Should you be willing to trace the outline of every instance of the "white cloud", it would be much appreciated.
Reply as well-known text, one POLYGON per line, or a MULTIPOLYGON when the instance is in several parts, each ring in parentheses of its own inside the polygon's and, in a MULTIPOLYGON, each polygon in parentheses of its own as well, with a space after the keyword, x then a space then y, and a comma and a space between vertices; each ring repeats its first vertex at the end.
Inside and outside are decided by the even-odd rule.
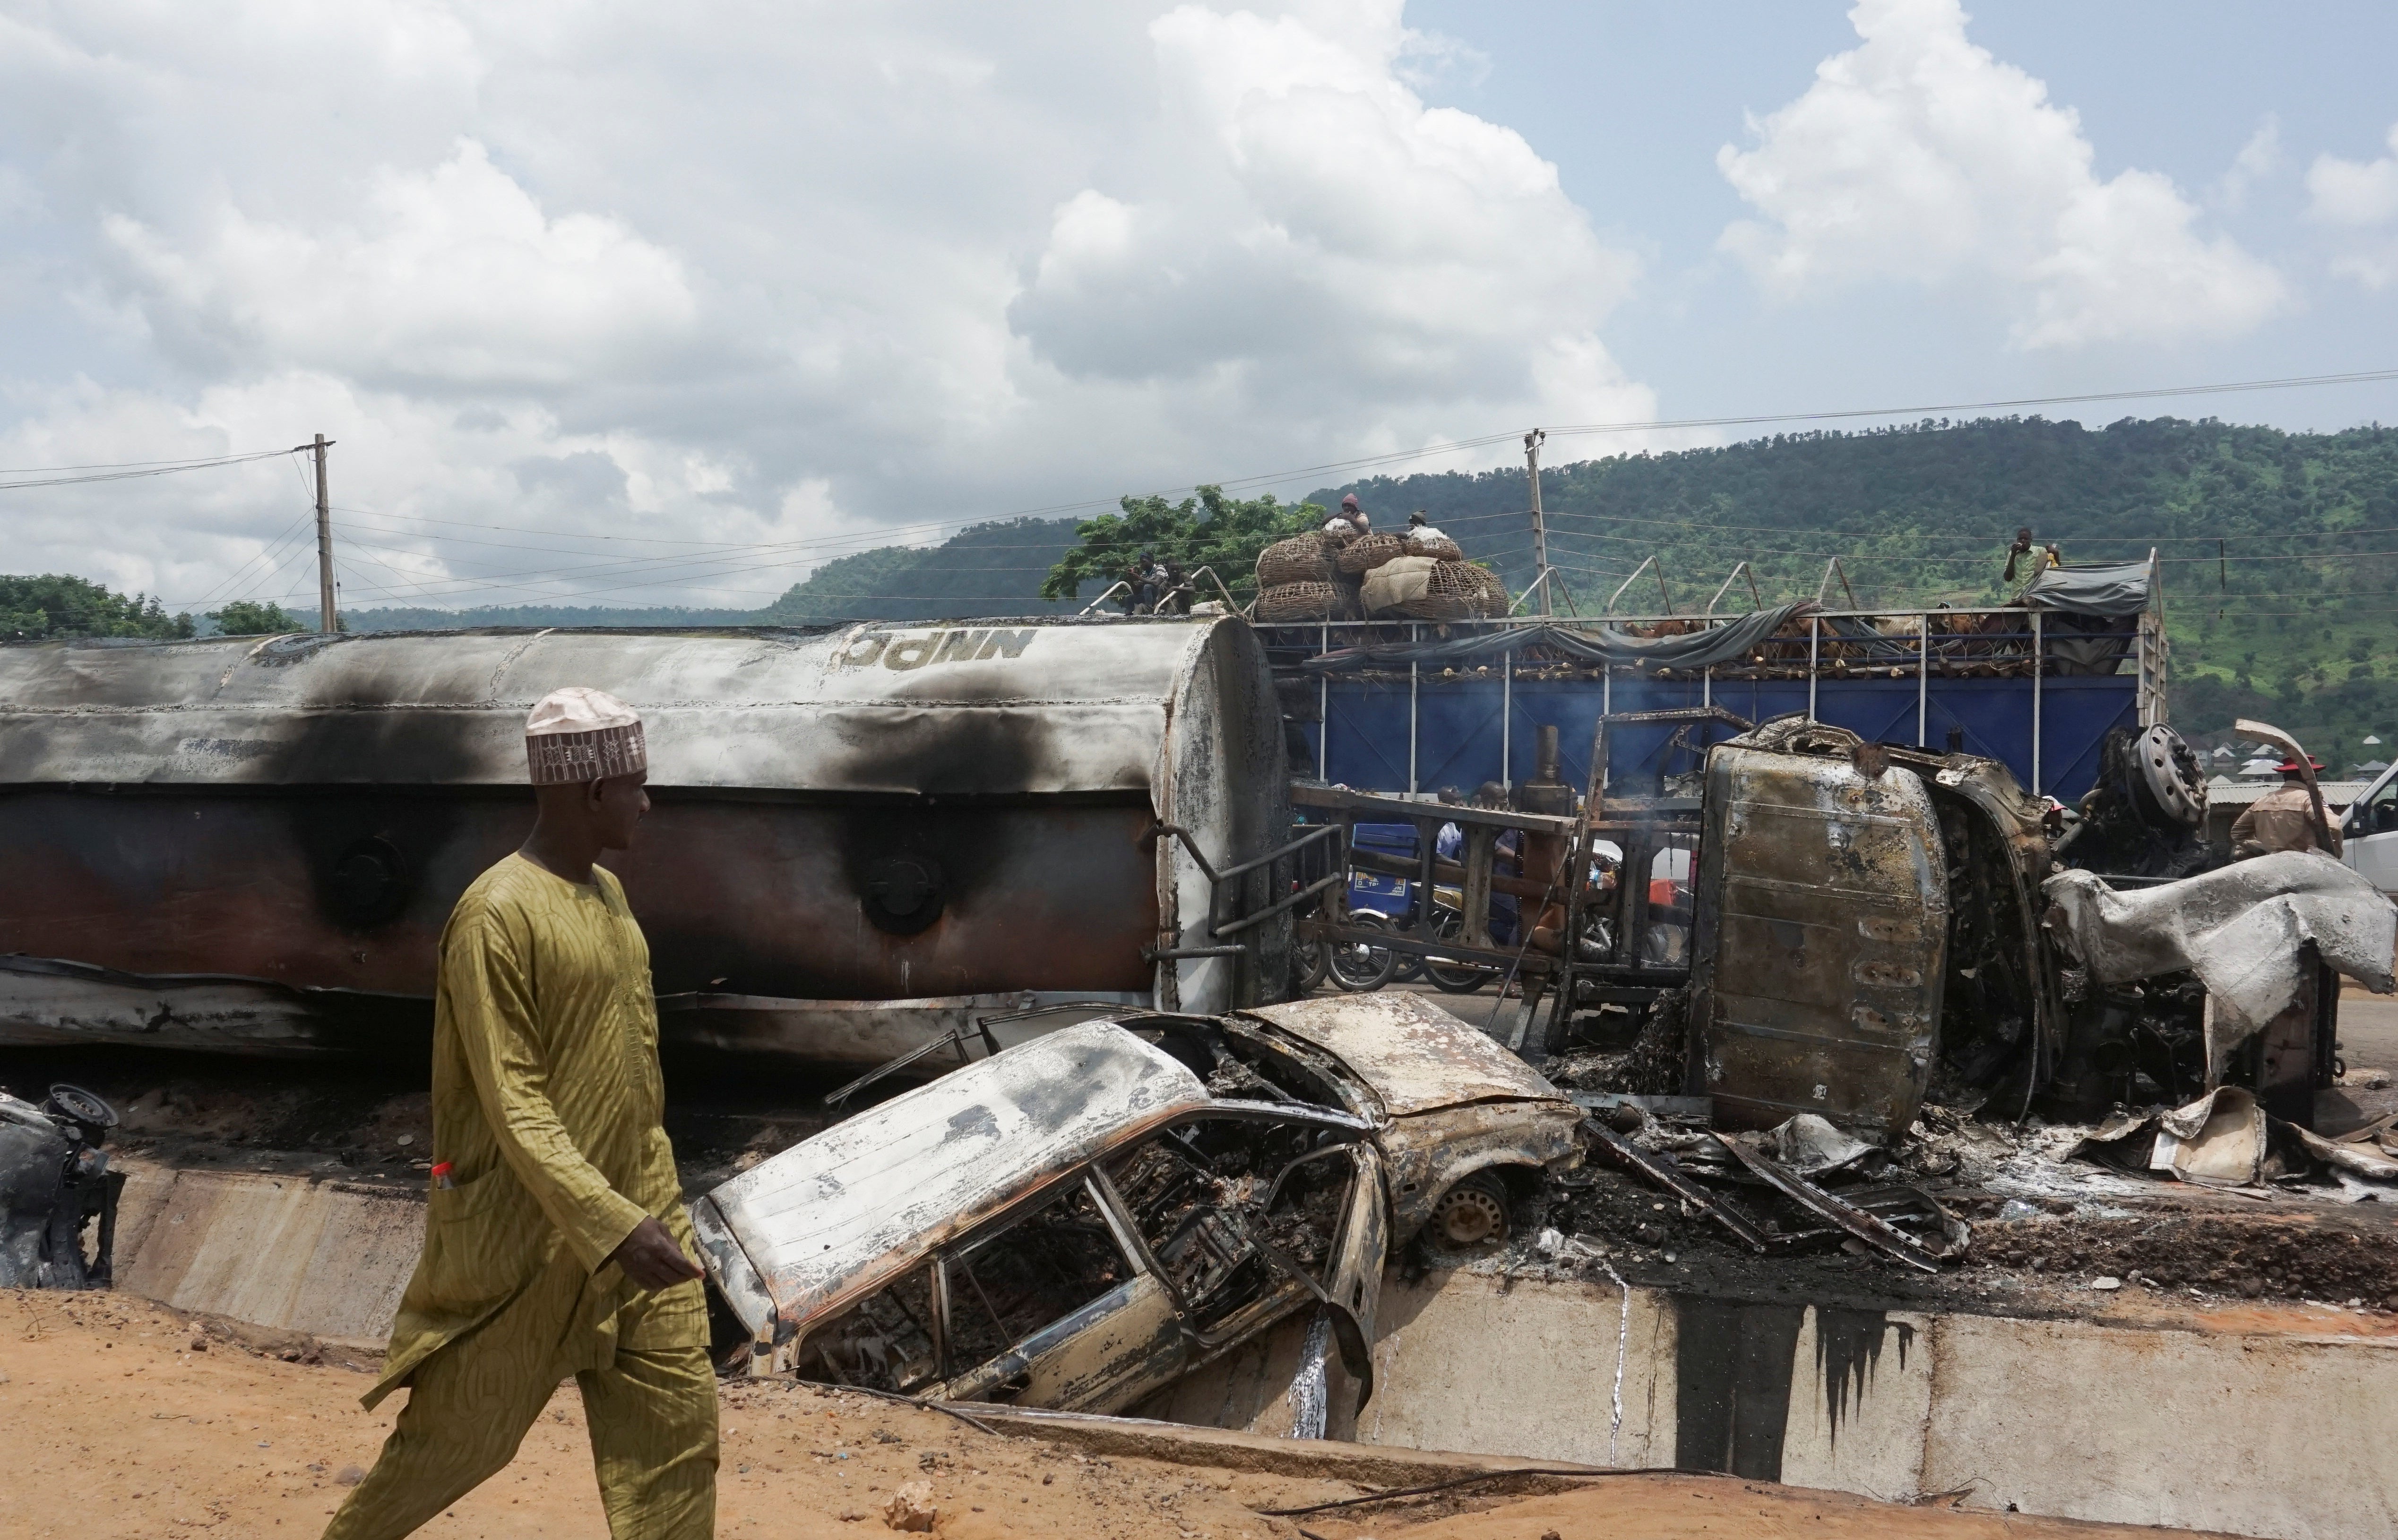
POLYGON ((1444 422, 1645 415, 1651 403, 1621 377, 1596 339, 1598 326, 1630 288, 1635 263, 1599 242, 1546 163, 1516 133, 1461 112, 1427 108, 1394 71, 1407 41, 1394 6, 1346 17, 1346 30, 1186 5, 1152 24, 1165 113, 1150 152, 1062 203, 1012 318, 1042 357, 1076 380, 1183 382, 1212 393, 1230 389, 1329 429, 1375 404, 1436 439, 1444 422))
POLYGON ((2391 127, 2387 140, 2391 154, 2367 162, 2351 161, 2325 154, 2318 156, 2308 171, 2310 217, 2341 231, 2349 236, 2333 261, 2333 270, 2378 290, 2398 280, 2398 241, 2386 227, 2398 223, 2398 126, 2391 127))
MULTIPOLYGON (((201 458, 294 442, 296 422, 334 440, 330 482, 344 603, 685 602, 693 590, 772 591, 795 578, 815 547, 796 543, 858 531, 828 504, 821 483, 798 483, 767 506, 719 496, 722 468, 680 446, 627 432, 578 433, 539 407, 455 408, 415 394, 364 389, 325 371, 291 369, 202 389, 188 399, 73 382, 0 432, 0 462, 12 466, 91 464, 123 458, 128 444, 167 458, 201 458)), ((314 606, 313 485, 295 458, 136 482, 113 482, 6 494, 11 570, 67 570, 195 609, 246 596, 314 606)))
POLYGON ((2102 181, 2076 113, 2049 102, 2045 85, 1967 40, 1965 14, 1956 0, 1862 0, 1849 14, 1863 45, 1822 61, 1807 93, 1751 126, 1756 145, 1718 151, 1718 169, 1763 219, 1731 224, 1720 241, 1772 294, 1789 299, 1877 280, 1988 288, 2009 315, 2011 340, 2022 349, 2071 348, 2104 341, 2233 336, 2253 328, 2286 303, 2286 288, 2274 270, 2225 237, 2200 234, 2197 208, 2161 174, 2131 168, 2102 181))
POLYGON ((138 302, 161 334, 191 336, 231 361, 325 367, 363 381, 417 380, 471 386, 562 385, 596 370, 656 368, 662 353, 691 328, 696 309, 677 259, 607 218, 574 213, 552 219, 472 141, 461 141, 451 157, 424 172, 376 171, 359 221, 317 229, 256 219, 225 203, 182 245, 126 215, 105 216, 101 231, 130 265, 138 302))
MULTIPOLYGON (((1521 423, 1650 416, 1650 398, 1609 358, 1600 328, 1634 278, 1520 135, 1464 113, 1426 107, 1408 80, 1475 60, 1404 27, 1398 0, 1308 0, 1246 10, 1066 0, 1051 7, 564 7, 519 0, 379 0, 307 11, 265 0, 182 8, 97 1, 0 16, 0 309, 16 344, 0 362, 0 465, 47 464, 336 439, 335 502, 357 508, 354 583, 465 602, 565 591, 548 573, 597 542, 474 531, 477 523, 686 542, 868 540, 873 530, 1403 449, 1521 423)), ((182 598, 206 593, 289 524, 298 480, 272 466, 54 496, 35 517, 10 493, 11 565, 78 569, 182 598)), ((756 603, 803 573, 803 547, 726 570, 695 543, 649 588, 584 583, 613 601, 756 603)))
POLYGON ((2278 116, 2269 113, 2238 154, 2214 190, 2214 201, 2234 211, 2243 207, 2250 190, 2280 170, 2283 163, 2278 116))

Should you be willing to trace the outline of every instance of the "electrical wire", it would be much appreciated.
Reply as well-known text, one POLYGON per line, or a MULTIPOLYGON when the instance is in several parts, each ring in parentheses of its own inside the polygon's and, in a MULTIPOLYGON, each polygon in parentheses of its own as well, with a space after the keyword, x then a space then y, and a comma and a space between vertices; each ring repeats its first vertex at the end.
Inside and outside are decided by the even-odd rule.
MULTIPOLYGON (((125 468, 94 468, 92 474, 68 475, 48 475, 39 471, 0 472, 0 477, 32 475, 37 479, 0 480, 0 491, 155 477, 184 472, 246 463, 299 452, 290 449, 181 462, 126 462, 125 468)), ((61 471, 79 468, 60 467, 61 471)))
POLYGON ((2164 399, 2227 394, 2398 381, 2398 368, 2176 387, 2059 395, 1969 402, 1791 413, 1571 425, 1543 429, 1550 437, 1711 427, 1763 425, 1783 422, 1823 422, 1964 411, 1984 411, 2137 399, 2164 399))
MULTIPOLYGON (((1839 421, 1986 411, 2134 399, 2168 399, 2216 395, 2378 382, 2398 380, 2398 369, 2377 369, 2205 384, 1836 410, 1571 424, 1544 429, 1548 435, 1564 437, 1839 421)), ((0 490, 150 476, 239 463, 300 452, 290 449, 180 461, 118 462, 107 465, 41 467, 0 474, 0 478, 32 476, 36 479, 0 480, 0 490)), ((1205 484, 1225 489, 1419 460, 1489 447, 1518 436, 1511 431, 1286 470, 1234 477, 1205 484)), ((794 550, 808 542, 820 550, 838 541, 877 540, 886 547, 900 529, 863 532, 815 542, 751 544, 679 541, 662 537, 613 536, 525 529, 555 538, 623 541, 750 553, 794 550)), ((1120 505, 1122 500, 1084 500, 963 520, 906 527, 909 532, 931 533, 976 525, 1120 505)), ((1637 519, 1632 516, 1561 512, 1560 516, 1690 528, 1688 521, 1637 519)), ((599 591, 611 592, 703 578, 706 574, 694 572, 599 591)), ((1961 562, 1969 559, 1857 556, 1843 560, 1870 561, 1961 562)), ((1787 533, 1787 527, 1708 525, 1705 529, 1787 533)), ((2277 559, 2264 556, 2224 557, 2162 558, 2182 562, 2277 559)), ((707 557, 689 556, 653 564, 653 570, 684 563, 702 565, 707 557)), ((427 516, 384 516, 472 528, 465 521, 437 520, 427 516)), ((520 574, 554 582, 576 569, 559 569, 547 573, 520 574)), ((1447 523, 1520 515, 1491 514, 1456 516, 1447 523)), ((1197 483, 1148 495, 1161 498, 1176 491, 1197 490, 1197 483)), ((588 569, 595 573, 612 564, 624 570, 635 563, 600 563, 588 569)), ((2337 553, 2344 559, 2394 553, 2337 553)), ((2166 538, 2181 541, 2241 538, 2185 536, 2166 538)), ((1967 536, 1926 536, 1918 538, 1965 540, 1967 536)), ((504 581, 497 577, 474 586, 488 587, 504 581)), ((415 586, 433 586, 444 580, 427 580, 415 586)), ((743 562, 741 569, 757 569, 755 562, 743 562)), ((769 566, 800 565, 812 558, 769 566)), ((1799 556, 1794 551, 1758 554, 1799 556)), ((1137 543, 1128 537, 1119 543, 1137 543)))

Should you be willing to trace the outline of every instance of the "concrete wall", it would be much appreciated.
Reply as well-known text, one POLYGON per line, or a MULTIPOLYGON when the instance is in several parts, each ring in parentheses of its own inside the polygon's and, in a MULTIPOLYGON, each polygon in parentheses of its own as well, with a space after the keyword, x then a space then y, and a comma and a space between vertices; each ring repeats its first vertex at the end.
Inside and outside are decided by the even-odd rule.
POLYGON ((2398 1533, 2398 1450, 2388 1438, 2389 1408, 2398 1404, 2398 1338, 2181 1330, 1963 1315, 1929 1316, 1707 1301, 1635 1289, 1628 1305, 1614 1285, 1523 1280, 1461 1273, 1386 1285, 1377 1353, 1378 1392, 1358 1419, 1357 1441, 1629 1466, 1715 1469, 1895 1500, 1965 1491, 1964 1506, 2307 1540, 2398 1533), (1619 1341, 1623 1345, 1620 1425, 1614 1414, 1619 1341))
POLYGON ((1930 1355, 1934 1393, 1924 1436, 1920 1488, 1936 1492, 1979 1481, 1974 1503, 2078 1517, 2296 1538, 2398 1534, 2398 1445, 2392 1445, 2391 1408, 2398 1405, 2398 1343, 2390 1339, 2129 1330, 2076 1322, 1940 1318, 1930 1355))
POLYGON ((128 1160, 115 1249, 116 1287, 185 1309, 220 1315, 255 1325, 299 1332, 349 1346, 381 1348, 423 1242, 425 1207, 415 1189, 393 1192, 350 1182, 174 1169, 128 1160))

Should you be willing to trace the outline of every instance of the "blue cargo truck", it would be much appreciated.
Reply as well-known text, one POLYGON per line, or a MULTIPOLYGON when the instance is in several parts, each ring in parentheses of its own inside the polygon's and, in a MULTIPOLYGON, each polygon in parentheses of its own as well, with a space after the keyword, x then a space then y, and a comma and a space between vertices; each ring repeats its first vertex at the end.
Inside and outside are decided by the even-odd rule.
MULTIPOLYGON (((1509 788, 1529 779, 1537 728, 1559 727, 1567 783, 1583 784, 1598 716, 1717 705, 1754 723, 1794 712, 1890 743, 1998 758, 2025 787, 2072 803, 2094 784, 2108 731, 2165 722, 2168 655, 2158 568, 2149 562, 2048 569, 2006 607, 1866 611, 1794 604, 1737 614, 1507 618, 1499 620, 1335 622, 1262 626, 1300 774, 1360 790, 1417 794, 1496 782, 1509 788)), ((1670 723, 1616 729, 1610 770, 1635 787, 1695 773, 1708 743, 1724 735, 1670 723)))

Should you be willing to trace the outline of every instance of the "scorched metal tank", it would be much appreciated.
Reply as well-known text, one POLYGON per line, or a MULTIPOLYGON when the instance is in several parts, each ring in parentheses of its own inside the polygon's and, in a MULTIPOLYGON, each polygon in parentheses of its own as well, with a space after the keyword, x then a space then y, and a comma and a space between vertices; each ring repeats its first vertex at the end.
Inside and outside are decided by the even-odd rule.
MULTIPOLYGON (((653 810, 635 849, 610 858, 649 937, 667 1039, 842 1064, 872 1064, 976 1020, 1071 1000, 1211 1012, 1282 998, 1288 917, 1242 930, 1236 955, 1209 955, 1212 883, 1175 827, 1219 870, 1274 850, 1290 826, 1278 713, 1266 660, 1246 622, 1217 617, 859 624, 817 630, 513 630, 7 645, 0 658, 0 1043, 104 1041, 252 1052, 423 1051, 439 931, 459 891, 519 843, 532 821, 520 727, 532 702, 561 685, 597 686, 629 702, 646 719, 653 810)), ((1283 862, 1225 880, 1214 919, 1260 912, 1289 886, 1283 862)), ((1008 1025, 1002 1038, 1077 1018, 1062 1011, 1008 1025)))

